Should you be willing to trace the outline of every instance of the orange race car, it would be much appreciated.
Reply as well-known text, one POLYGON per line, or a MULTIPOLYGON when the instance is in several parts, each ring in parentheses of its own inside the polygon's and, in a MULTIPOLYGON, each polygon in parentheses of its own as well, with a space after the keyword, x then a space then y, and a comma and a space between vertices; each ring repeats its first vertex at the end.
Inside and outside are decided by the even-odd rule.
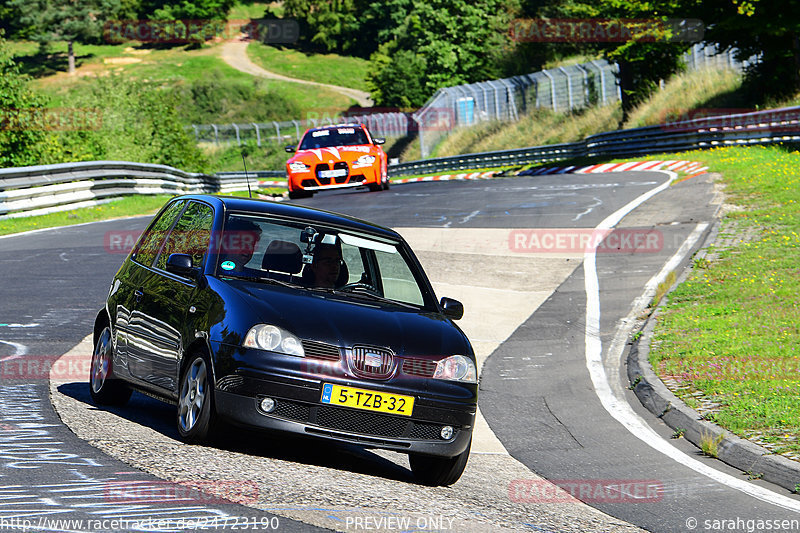
MULTIPOLYGON (((381 138, 372 138, 364 124, 341 124, 308 129, 303 136, 294 156, 287 161, 287 172, 289 197, 293 199, 312 196, 317 190, 359 187, 367 186, 371 192, 389 188, 386 154, 380 146, 386 140, 381 138)), ((286 152, 295 152, 295 146, 286 146, 286 152)))

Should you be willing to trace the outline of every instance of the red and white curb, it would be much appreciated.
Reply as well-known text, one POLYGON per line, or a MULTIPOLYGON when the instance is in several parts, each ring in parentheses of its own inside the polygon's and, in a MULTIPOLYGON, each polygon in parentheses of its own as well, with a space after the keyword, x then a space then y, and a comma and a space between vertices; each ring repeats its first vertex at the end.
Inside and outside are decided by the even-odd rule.
MULTIPOLYGON (((656 160, 654 161, 632 161, 620 163, 606 163, 579 167, 575 166, 557 167, 539 167, 515 172, 513 176, 537 176, 572 173, 582 174, 633 171, 656 170, 668 170, 688 174, 687 178, 696 176, 707 172, 709 168, 701 163, 685 160, 656 160)), ((400 184, 439 181, 454 181, 488 179, 494 178, 498 174, 503 174, 502 170, 493 170, 480 172, 449 174, 410 178, 405 178, 392 180, 390 184, 400 184)), ((270 186, 287 187, 286 181, 259 181, 259 186, 270 186)), ((509 177, 507 174, 499 177, 509 177)))

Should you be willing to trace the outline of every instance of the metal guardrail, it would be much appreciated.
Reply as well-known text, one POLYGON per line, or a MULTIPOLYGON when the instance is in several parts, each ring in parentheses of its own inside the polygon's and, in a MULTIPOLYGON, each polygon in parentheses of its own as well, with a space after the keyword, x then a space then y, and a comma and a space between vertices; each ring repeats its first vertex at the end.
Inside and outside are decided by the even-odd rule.
MULTIPOLYGON (((800 106, 773 110, 684 120, 660 125, 596 134, 579 142, 438 158, 389 166, 390 175, 394 177, 406 175, 547 163, 580 157, 616 157, 635 156, 656 152, 672 152, 730 146, 766 145, 780 143, 800 143, 800 106)), ((32 215, 90 205, 121 195, 199 192, 225 192, 248 189, 244 172, 227 172, 211 175, 190 173, 167 166, 115 161, 96 161, 4 169, 0 169, 0 217, 32 215)), ((249 179, 259 179, 284 177, 284 171, 248 171, 249 179)))
POLYGON ((84 162, 0 169, 0 217, 25 216, 93 205, 124 195, 139 194, 173 194, 211 192, 226 192, 247 189, 247 181, 236 172, 229 175, 210 175, 186 172, 169 166, 116 161, 84 162))
POLYGON ((391 177, 446 171, 471 170, 494 167, 545 163, 579 157, 620 157, 640 155, 656 152, 673 152, 729 146, 765 145, 780 143, 800 143, 800 106, 759 112, 725 115, 678 121, 660 125, 596 134, 578 142, 521 149, 436 158, 399 164, 388 167, 391 177))

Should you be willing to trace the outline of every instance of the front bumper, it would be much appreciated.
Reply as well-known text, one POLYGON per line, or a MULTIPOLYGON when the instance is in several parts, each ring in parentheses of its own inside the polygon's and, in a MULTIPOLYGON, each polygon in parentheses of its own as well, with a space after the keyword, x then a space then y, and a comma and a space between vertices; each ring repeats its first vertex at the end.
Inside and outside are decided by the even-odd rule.
MULTIPOLYGON (((215 392, 215 403, 218 414, 234 422, 253 427, 276 430, 402 452, 451 457, 462 453, 470 443, 474 425, 476 406, 468 404, 461 404, 417 394, 412 417, 391 415, 346 407, 333 406, 321 403, 322 380, 290 378, 285 376, 261 377, 234 375, 221 379, 215 392), (276 406, 271 413, 261 411, 260 400, 267 396, 275 400, 276 406), (453 436, 446 441, 440 437, 441 428, 446 425, 456 428, 453 436)), ((369 384, 358 382, 356 386, 368 388, 369 384)))

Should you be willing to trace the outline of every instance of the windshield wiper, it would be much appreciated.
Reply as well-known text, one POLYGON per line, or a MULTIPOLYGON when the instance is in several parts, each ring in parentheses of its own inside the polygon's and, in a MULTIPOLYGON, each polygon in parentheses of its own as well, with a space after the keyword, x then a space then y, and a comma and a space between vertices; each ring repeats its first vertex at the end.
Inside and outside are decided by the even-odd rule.
POLYGON ((355 287, 350 290, 342 291, 344 290, 336 289, 331 291, 337 294, 343 294, 355 296, 359 296, 363 298, 370 299, 395 305, 410 309, 418 309, 418 306, 384 297, 364 287, 355 287))
POLYGON ((234 279, 241 280, 258 282, 277 285, 294 288, 304 288, 300 285, 285 281, 272 278, 251 276, 240 276, 224 276, 230 279, 234 279))

